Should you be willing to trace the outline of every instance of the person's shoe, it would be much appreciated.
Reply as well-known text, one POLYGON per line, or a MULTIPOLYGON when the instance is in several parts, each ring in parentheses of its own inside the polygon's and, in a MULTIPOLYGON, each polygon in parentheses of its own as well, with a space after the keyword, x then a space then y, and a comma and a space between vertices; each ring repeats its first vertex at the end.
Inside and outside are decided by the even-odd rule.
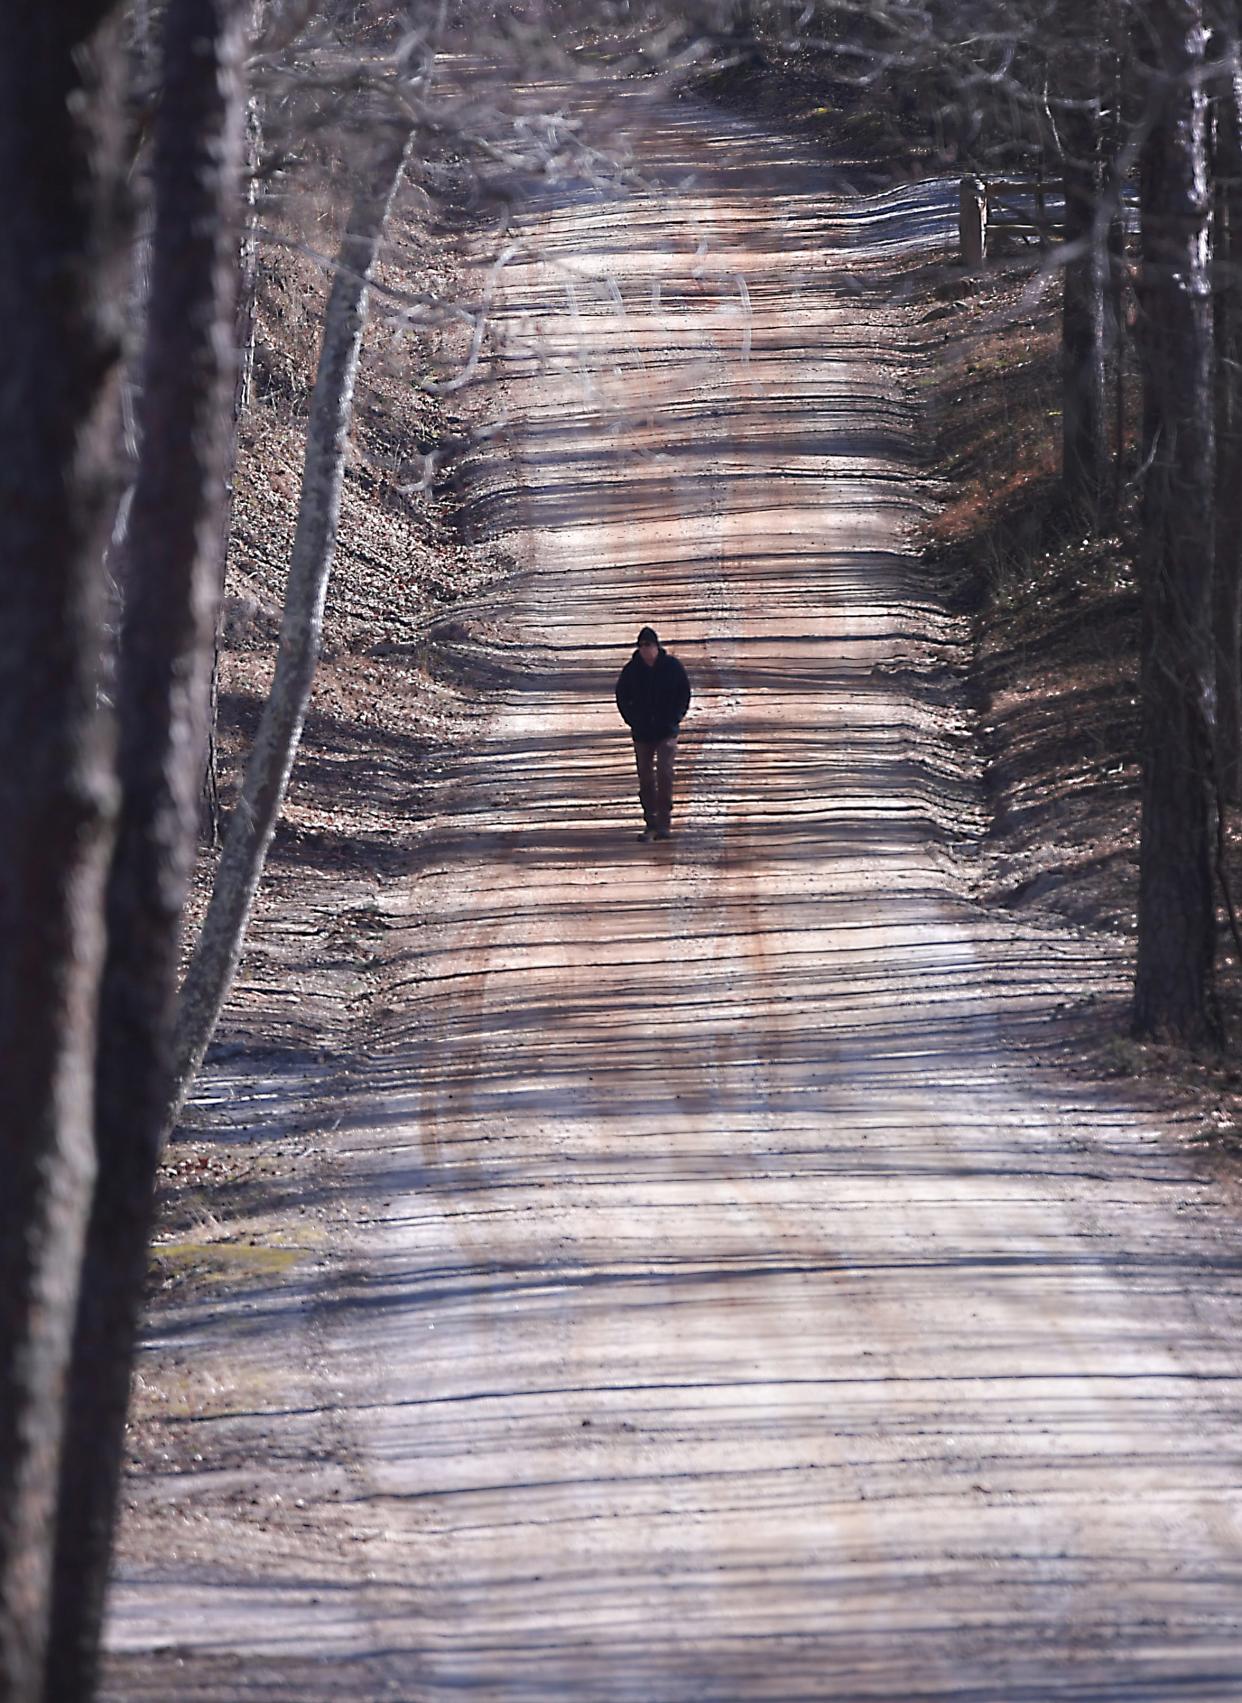
POLYGON ((666 841, 671 840, 672 836, 671 829, 656 829, 652 836, 657 841, 666 841))
POLYGON ((647 827, 637 834, 636 838, 639 842, 646 843, 651 842, 654 838, 658 837, 654 829, 647 827))

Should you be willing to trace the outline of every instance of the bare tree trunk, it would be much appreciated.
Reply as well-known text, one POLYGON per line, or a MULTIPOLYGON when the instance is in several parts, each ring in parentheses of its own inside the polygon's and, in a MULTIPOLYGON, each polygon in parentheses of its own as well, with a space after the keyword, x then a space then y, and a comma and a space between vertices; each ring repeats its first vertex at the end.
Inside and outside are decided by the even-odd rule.
POLYGON ((1148 126, 1141 162, 1142 258, 1141 294, 1145 464, 1141 582, 1142 816, 1134 1025, 1137 1033, 1195 1043, 1219 1037, 1214 995, 1215 913, 1213 877, 1215 826, 1212 600, 1214 457, 1212 304, 1208 264, 1209 198, 1206 174, 1204 72, 1205 38, 1202 0, 1147 0, 1137 8, 1138 48, 1144 63, 1148 126))
POLYGON ((1101 49, 1095 5, 1080 9, 1076 6, 1057 54, 1062 110, 1058 126, 1064 178, 1066 259, 1063 282, 1062 345, 1063 438, 1062 447, 1063 486, 1068 503, 1091 524, 1099 522, 1105 465, 1105 293, 1106 255, 1100 210, 1102 192, 1100 94, 1101 49))
POLYGON ((141 452, 128 529, 126 591, 119 673, 120 828, 107 889, 108 944, 103 979, 96 1088, 97 1171, 79 1299, 61 1472, 46 1703, 73 1703, 93 1695, 135 1337, 142 1302, 156 1175, 169 1088, 181 914, 197 835, 197 801, 222 542, 226 461, 234 381, 232 345, 243 119, 244 0, 170 0, 164 19, 161 103, 155 126, 152 268, 141 406, 141 452))
MULTIPOLYGON (((258 98, 252 92, 246 108, 244 167, 244 210, 237 261, 238 273, 235 319, 236 360, 232 423, 227 452, 226 475, 227 497, 221 522, 223 542, 219 558, 220 578, 219 593, 222 600, 234 495, 241 420, 248 406, 252 379, 257 320, 259 167, 261 162, 262 124, 258 98)), ((203 778, 203 808, 210 845, 217 847, 220 839, 220 804, 218 747, 219 669, 221 634, 219 611, 213 639, 206 749, 203 778)), ((264 0, 249 0, 249 37, 252 44, 261 32, 264 0)))
POLYGON ((325 314, 323 339, 308 428, 301 499, 290 568, 275 673, 226 836, 208 911, 183 984, 178 1012, 173 1117, 208 1046, 243 947, 246 928, 300 738, 320 648, 323 610, 334 552, 349 421, 370 280, 391 201, 404 166, 408 128, 385 130, 365 184, 353 204, 325 314))
MULTIPOLYGON (((253 371, 257 316, 258 272, 258 225, 263 132, 261 111, 257 97, 252 95, 247 104, 245 131, 245 206, 238 260, 238 285, 235 320, 236 328, 237 360, 234 399, 234 431, 231 444, 229 474, 231 481, 237 457, 237 426, 249 405, 253 371)), ((251 7, 251 40, 256 36, 261 26, 261 6, 254 3, 251 7)))
POLYGON ((1216 104, 1214 159, 1214 230, 1213 239, 1216 333, 1216 416, 1217 450, 1214 628, 1216 646, 1217 762, 1222 797, 1234 803, 1242 799, 1242 486, 1242 70, 1236 21, 1230 17, 1217 35, 1217 46, 1230 68, 1222 84, 1216 104))
POLYGON ((1126 384, 1129 338, 1125 309, 1128 265, 1127 256, 1126 195, 1131 168, 1129 159, 1131 132, 1125 109, 1129 80, 1127 69, 1130 60, 1123 0, 1104 0, 1102 26, 1102 153, 1105 164, 1104 192, 1109 208, 1104 257, 1104 334, 1106 375, 1111 367, 1111 440, 1105 455, 1106 466, 1111 451, 1111 476, 1107 482, 1108 523, 1117 526, 1124 498, 1126 458, 1126 384))
POLYGON ((73 6, 10 8, 0 38, 0 175, 5 185, 5 228, 0 250, 0 323, 7 333, 0 396, 0 510, 4 518, 0 581, 0 1053, 5 1079, 0 1154, 0 1691, 7 1703, 38 1699, 47 1624, 50 1549, 64 1384, 94 1157, 91 1130, 95 1019, 104 936, 103 888, 116 804, 111 752, 98 692, 103 641, 104 559, 119 484, 116 462, 117 402, 125 259, 121 4, 82 2, 73 6))

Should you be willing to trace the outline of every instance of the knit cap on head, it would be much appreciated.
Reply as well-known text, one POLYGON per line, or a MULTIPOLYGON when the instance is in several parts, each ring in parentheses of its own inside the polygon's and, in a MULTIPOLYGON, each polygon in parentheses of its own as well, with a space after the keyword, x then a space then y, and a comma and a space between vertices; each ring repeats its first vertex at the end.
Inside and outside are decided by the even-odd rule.
POLYGON ((659 640, 656 632, 651 626, 645 626, 639 631, 637 642, 639 646, 649 642, 658 644, 659 640))

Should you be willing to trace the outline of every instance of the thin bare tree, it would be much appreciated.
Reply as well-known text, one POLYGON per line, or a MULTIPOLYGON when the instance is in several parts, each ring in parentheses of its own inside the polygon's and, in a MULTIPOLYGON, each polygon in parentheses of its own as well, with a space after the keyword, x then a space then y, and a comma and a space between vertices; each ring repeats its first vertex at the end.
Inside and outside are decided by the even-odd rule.
MULTIPOLYGON (((220 838, 220 803, 218 733, 220 653, 225 564, 232 516, 241 422, 249 404, 256 343, 258 307, 260 174, 262 146, 262 112, 258 90, 250 87, 246 107, 243 212, 237 255, 238 277, 235 314, 236 356, 231 430, 228 442, 225 478, 227 498, 221 518, 223 541, 219 556, 220 581, 216 632, 213 645, 202 803, 210 845, 217 846, 220 838)), ((249 0, 249 39, 254 44, 260 37, 267 0, 249 0)))
POLYGON ((1103 215, 1104 180, 1102 102, 1104 42, 1098 0, 1064 0, 1057 12, 1058 35, 1049 56, 1057 91, 1053 141, 1064 183, 1064 221, 1062 333, 1062 478, 1067 503, 1087 524, 1098 523, 1106 480, 1106 340, 1107 218, 1103 215))
POLYGON ((225 837, 209 907, 185 976, 178 1012, 172 1113, 176 1110, 208 1046, 244 944, 246 930, 300 738, 320 650, 324 606, 334 555, 349 425, 370 281, 392 199, 403 171, 411 133, 409 121, 389 119, 378 124, 342 240, 325 314, 322 342, 308 425, 301 496, 290 566, 275 673, 225 837))

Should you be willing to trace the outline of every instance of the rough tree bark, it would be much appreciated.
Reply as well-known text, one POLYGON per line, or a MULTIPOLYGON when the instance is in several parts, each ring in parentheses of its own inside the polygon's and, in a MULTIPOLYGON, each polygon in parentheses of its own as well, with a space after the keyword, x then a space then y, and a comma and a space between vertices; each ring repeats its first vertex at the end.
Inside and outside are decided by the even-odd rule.
POLYGON ((0 1152, 0 1694, 10 1703, 32 1703, 38 1696, 46 1632, 49 1559, 64 1381, 93 1162, 91 1126, 95 1017, 103 942, 103 885, 115 806, 110 751, 99 696, 104 600, 103 561, 117 496, 116 434, 125 250, 121 5, 81 0, 72 6, 10 8, 0 38, 0 177, 5 185, 4 241, 0 244, 0 323, 6 334, 0 401, 0 518, 0 1056, 5 1080, 0 1152))
POLYGON ((209 1043, 239 959, 251 910, 299 741, 320 648, 323 612, 334 552, 349 421, 370 280, 391 201, 404 166, 410 130, 389 125, 383 129, 364 184, 354 202, 342 242, 325 315, 323 338, 308 427, 302 488, 274 678, 226 834, 209 907, 186 974, 178 1007, 173 1118, 209 1043))
POLYGON ((118 684, 120 821, 107 889, 108 943, 104 967, 96 1076, 97 1169, 77 1312, 56 1530, 52 1629, 45 1692, 46 1703, 74 1703, 93 1695, 135 1338, 142 1300, 156 1176, 169 1089, 181 915, 195 845, 212 637, 222 549, 226 459, 234 388, 233 327, 243 125, 244 0, 170 0, 164 17, 161 88, 152 159, 154 217, 140 421, 140 456, 129 519, 118 684))
MULTIPOLYGON (((238 275, 235 317, 236 356, 232 424, 227 451, 225 480, 227 496, 221 521, 224 543, 219 559, 221 581, 219 591, 222 605, 224 572, 232 516, 241 421, 249 405, 257 327, 259 178, 262 144, 262 118, 257 95, 252 90, 246 108, 244 170, 244 205, 237 259, 238 275)), ((218 611, 212 656, 206 753, 204 764, 202 799, 207 832, 212 847, 218 846, 220 835, 220 808, 218 754, 220 615, 218 611)), ((265 0, 249 0, 249 41, 256 41, 262 28, 265 0)))
POLYGON ((1147 131, 1141 158, 1142 263, 1140 297, 1144 406, 1143 536, 1139 564, 1141 595, 1142 806, 1137 959, 1133 1019, 1136 1033, 1195 1043, 1219 1038, 1213 983, 1215 916, 1213 877, 1215 818, 1212 599, 1214 456, 1212 303, 1208 265, 1210 205, 1206 171, 1205 32, 1202 0, 1144 0, 1136 9, 1137 48, 1146 73, 1147 131))
POLYGON ((1096 6, 1073 3, 1063 17, 1064 29, 1055 58, 1059 88, 1058 130, 1064 179, 1066 261, 1064 266, 1061 359, 1063 403, 1062 458, 1063 486, 1068 504, 1091 525, 1099 521, 1106 463, 1106 373, 1105 369, 1107 256, 1101 210, 1101 44, 1096 6))
POLYGON ((1242 462, 1242 67, 1237 20, 1230 7, 1219 5, 1213 44, 1227 67, 1215 100, 1213 261, 1215 293, 1217 471, 1214 582, 1214 629, 1216 646, 1217 762, 1222 798, 1235 803, 1242 800, 1242 462))
POLYGON ((1111 368, 1110 446, 1111 472, 1107 490, 1108 522, 1117 526, 1125 494, 1127 426, 1126 391, 1127 357, 1130 339, 1126 318, 1126 295, 1128 274, 1126 205, 1130 147, 1135 133, 1127 119, 1127 99, 1132 79, 1125 0, 1104 0, 1103 152, 1107 165, 1105 192, 1110 207, 1105 260, 1105 335, 1106 365, 1111 368))

